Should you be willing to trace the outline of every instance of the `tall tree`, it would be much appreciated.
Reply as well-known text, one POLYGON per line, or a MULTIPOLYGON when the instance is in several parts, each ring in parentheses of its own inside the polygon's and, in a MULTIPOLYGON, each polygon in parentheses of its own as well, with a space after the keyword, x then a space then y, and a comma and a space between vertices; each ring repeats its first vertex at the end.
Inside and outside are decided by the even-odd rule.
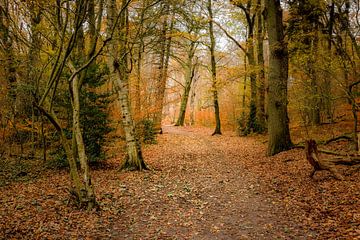
POLYGON ((0 49, 4 59, 4 76, 7 82, 8 95, 8 99, 13 115, 12 117, 15 118, 16 108, 16 84, 17 80, 16 71, 16 61, 13 50, 13 37, 11 36, 10 27, 11 19, 9 10, 10 6, 9 5, 9 1, 1 1, 0 10, 0 41, 1 47, 0 49))
MULTIPOLYGON (((201 33, 202 28, 203 30, 203 23, 198 3, 189 1, 182 3, 184 7, 176 9, 181 17, 177 27, 177 35, 179 36, 177 44, 176 49, 179 54, 173 54, 172 56, 180 65, 184 72, 184 84, 181 84, 183 90, 181 95, 181 99, 179 112, 177 120, 175 126, 183 126, 185 122, 185 119, 188 103, 191 87, 198 68, 198 58, 196 54, 200 43, 201 33)), ((175 49, 175 43, 174 46, 175 49)))
POLYGON ((267 153, 271 156, 290 148, 292 144, 291 142, 289 128, 289 120, 287 110, 287 105, 288 101, 287 96, 288 68, 288 57, 287 44, 284 38, 284 29, 282 17, 282 9, 280 4, 280 0, 269 0, 265 2, 265 16, 269 41, 269 46, 270 50, 269 57, 269 77, 268 81, 269 86, 268 101, 268 126, 269 140, 267 153))
MULTIPOLYGON (((256 78, 262 76, 259 74, 257 77, 256 71, 257 66, 256 62, 255 49, 255 28, 256 18, 262 17, 259 13, 261 10, 261 2, 257 1, 254 5, 254 0, 239 1, 235 0, 231 0, 230 2, 240 8, 245 15, 247 30, 246 43, 245 54, 248 60, 249 67, 250 73, 249 72, 250 82, 250 99, 249 112, 248 117, 246 121, 246 127, 243 134, 247 134, 251 132, 261 132, 264 130, 264 126, 259 124, 257 117, 260 116, 261 118, 261 114, 258 114, 258 108, 264 109, 257 104, 261 102, 257 100, 257 89, 258 91, 257 83, 261 80, 256 78)), ((257 49, 258 53, 262 49, 257 49)), ((259 44, 256 45, 259 47, 259 44)))
POLYGON ((41 99, 34 103, 41 113, 45 115, 54 126, 58 132, 70 167, 70 173, 73 187, 71 191, 76 198, 80 206, 90 209, 94 207, 96 203, 95 196, 91 180, 89 168, 81 131, 79 118, 80 110, 79 98, 80 80, 80 73, 89 66, 89 65, 101 51, 101 50, 86 62, 80 61, 80 66, 74 67, 70 60, 71 55, 75 53, 75 49, 79 49, 79 43, 81 43, 82 34, 82 27, 85 23, 85 19, 88 13, 87 7, 88 1, 80 0, 73 6, 68 3, 62 8, 62 3, 57 2, 59 8, 56 15, 58 19, 56 28, 61 29, 58 33, 60 38, 59 46, 54 46, 57 50, 54 63, 48 81, 47 85, 43 92, 41 99), (56 100, 55 96, 58 91, 58 87, 61 81, 64 71, 66 65, 68 65, 72 71, 71 76, 67 79, 70 86, 72 95, 73 121, 73 141, 71 142, 68 140, 64 130, 53 108, 54 103, 56 100), (81 171, 78 170, 76 161, 78 158, 80 161, 81 171), (71 26, 70 36, 67 36, 67 29, 71 26), (69 26, 69 19, 73 19, 73 25, 69 26), (64 16, 64 20, 59 20, 63 18, 64 16))
POLYGON ((162 114, 163 109, 166 85, 167 80, 169 63, 172 39, 171 35, 174 25, 174 10, 172 15, 170 15, 170 7, 169 2, 164 2, 164 14, 161 33, 160 38, 160 51, 159 56, 160 60, 158 70, 159 68, 157 83, 157 90, 155 103, 156 109, 154 120, 154 126, 156 131, 162 132, 161 128, 162 114))
POLYGON ((185 82, 183 86, 183 93, 182 93, 180 106, 179 115, 175 126, 183 126, 185 121, 185 115, 192 83, 194 79, 197 67, 197 61, 195 53, 199 44, 198 40, 199 28, 192 26, 188 30, 189 37, 184 41, 190 43, 185 47, 186 51, 186 59, 185 61, 180 58, 175 58, 180 64, 184 70, 184 76, 185 82))
POLYGON ((212 4, 212 0, 208 0, 207 4, 207 8, 209 16, 209 29, 210 45, 209 50, 210 50, 211 72, 212 83, 213 101, 214 107, 215 121, 215 125, 216 123, 215 129, 212 135, 221 134, 221 127, 220 114, 218 96, 218 92, 216 68, 215 51, 215 44, 216 44, 214 35, 213 24, 213 15, 212 4))
POLYGON ((305 77, 309 81, 303 81, 307 92, 308 92, 306 99, 304 103, 305 107, 304 108, 307 119, 307 123, 314 125, 320 124, 321 120, 321 107, 320 109, 321 95, 317 66, 319 53, 319 37, 320 33, 319 30, 322 24, 319 19, 323 13, 321 6, 321 2, 318 1, 303 0, 299 1, 292 1, 290 4, 289 36, 289 38, 292 43, 292 49, 291 49, 295 65, 301 66, 300 68, 304 70, 305 77))
POLYGON ((257 111, 257 120, 259 131, 263 131, 266 127, 266 122, 265 99, 265 80, 264 51, 263 40, 264 42, 263 22, 264 20, 262 12, 262 0, 257 0, 257 5, 256 10, 257 8, 256 17, 257 21, 256 28, 257 28, 256 35, 256 40, 257 64, 258 72, 257 79, 258 91, 257 98, 258 96, 257 111))
MULTIPOLYGON (((130 71, 129 66, 129 54, 130 52, 128 39, 129 33, 128 10, 128 6, 131 0, 122 0, 121 8, 123 9, 117 19, 111 17, 107 26, 116 27, 118 19, 119 30, 118 34, 119 40, 118 42, 112 41, 110 44, 110 49, 116 51, 116 55, 111 57, 112 61, 109 67, 112 73, 111 77, 115 87, 115 90, 117 94, 120 106, 122 123, 125 132, 126 146, 126 151, 127 153, 125 161, 122 167, 123 169, 134 170, 142 170, 147 168, 142 156, 141 145, 136 135, 134 123, 131 110, 131 102, 129 96, 129 75, 130 71), (118 50, 114 47, 117 46, 118 50)), ((114 1, 110 0, 110 5, 114 6, 114 1)), ((108 7, 109 12, 113 10, 108 7)))

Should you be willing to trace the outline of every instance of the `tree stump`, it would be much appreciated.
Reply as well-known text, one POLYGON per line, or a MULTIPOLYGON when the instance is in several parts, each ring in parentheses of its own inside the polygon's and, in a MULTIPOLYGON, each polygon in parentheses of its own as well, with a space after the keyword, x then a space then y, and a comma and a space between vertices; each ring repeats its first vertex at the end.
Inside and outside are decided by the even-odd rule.
POLYGON ((332 173, 336 179, 340 180, 344 180, 344 177, 340 174, 338 172, 336 168, 334 163, 325 159, 320 159, 319 156, 316 142, 312 139, 308 140, 306 140, 305 145, 305 149, 306 157, 308 161, 313 167, 313 169, 310 175, 311 179, 313 177, 316 171, 326 170, 332 173))

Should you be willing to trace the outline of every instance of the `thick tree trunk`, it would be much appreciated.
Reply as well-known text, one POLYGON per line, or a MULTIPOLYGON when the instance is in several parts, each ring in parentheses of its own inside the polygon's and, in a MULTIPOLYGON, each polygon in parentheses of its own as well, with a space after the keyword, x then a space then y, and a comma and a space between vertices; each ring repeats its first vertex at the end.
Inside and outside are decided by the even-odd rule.
POLYGON ((212 4, 212 0, 208 0, 207 9, 208 9, 209 17, 209 25, 210 45, 210 50, 211 72, 212 82, 213 102, 214 106, 215 124, 216 124, 215 129, 212 135, 219 134, 221 134, 221 127, 220 112, 218 99, 217 78, 216 68, 215 53, 215 41, 213 29, 213 17, 212 4))
POLYGON ((267 27, 269 39, 270 54, 269 65, 269 79, 268 112, 269 116, 268 121, 268 130, 269 136, 268 151, 268 155, 272 156, 282 151, 290 149, 292 144, 290 139, 289 124, 289 120, 287 110, 287 92, 288 70, 288 58, 287 45, 284 39, 284 32, 282 18, 282 11, 279 0, 270 0, 265 2, 267 27))

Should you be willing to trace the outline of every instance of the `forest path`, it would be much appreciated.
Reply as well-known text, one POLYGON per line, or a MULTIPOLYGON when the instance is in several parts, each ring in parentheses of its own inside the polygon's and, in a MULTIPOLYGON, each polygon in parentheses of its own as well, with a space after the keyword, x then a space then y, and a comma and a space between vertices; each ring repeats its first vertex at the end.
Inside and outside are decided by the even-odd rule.
MULTIPOLYGON (((273 167, 273 161, 281 161, 265 157, 265 145, 251 138, 241 138, 232 133, 226 133, 220 136, 211 136, 211 129, 183 127, 164 127, 164 134, 158 136, 158 144, 143 146, 144 159, 152 170, 137 172, 122 172, 118 170, 122 159, 119 148, 123 148, 123 144, 114 143, 112 150, 117 156, 106 160, 105 165, 92 171, 93 181, 100 210, 87 212, 69 204, 69 174, 67 170, 44 170, 38 178, 30 178, 26 175, 23 180, 10 183, 0 188, 0 239, 122 239, 126 240, 139 239, 227 239, 231 240, 246 239, 305 239, 300 226, 295 225, 279 202, 286 200, 273 198, 272 193, 279 191, 280 185, 287 194, 292 176, 286 177, 282 186, 278 177, 282 170, 273 167), (271 184, 262 180, 267 174, 271 184)), ((300 153, 294 152, 294 159, 300 153)), ((307 179, 304 175, 299 179, 307 179)))
POLYGON ((136 239, 269 239, 294 237, 293 233, 289 232, 292 227, 286 226, 286 220, 271 200, 262 195, 260 183, 257 178, 256 173, 249 171, 248 164, 252 165, 256 162, 265 161, 265 147, 250 138, 241 138, 232 133, 226 133, 222 135, 211 136, 211 130, 206 128, 174 127, 164 127, 164 134, 159 136, 157 145, 148 146, 144 150, 145 161, 156 171, 151 171, 141 174, 137 173, 129 174, 123 180, 130 194, 121 197, 121 201, 125 204, 123 216, 115 226, 121 228, 112 234, 113 238, 136 239))

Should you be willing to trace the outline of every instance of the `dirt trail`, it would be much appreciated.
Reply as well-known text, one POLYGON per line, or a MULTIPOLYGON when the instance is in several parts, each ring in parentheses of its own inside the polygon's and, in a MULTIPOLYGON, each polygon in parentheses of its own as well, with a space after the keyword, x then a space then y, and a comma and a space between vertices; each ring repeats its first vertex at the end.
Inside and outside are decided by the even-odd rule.
POLYGON ((211 136, 210 130, 205 128, 201 129, 166 127, 163 135, 159 137, 159 144, 150 147, 145 150, 145 156, 150 166, 157 169, 153 172, 144 173, 136 182, 129 182, 124 179, 131 193, 125 201, 133 204, 131 208, 125 207, 124 215, 132 219, 120 219, 122 227, 117 233, 113 232, 115 238, 122 236, 126 239, 245 239, 262 239, 291 238, 296 236, 289 230, 293 226, 287 226, 283 215, 271 201, 261 194, 260 186, 256 174, 249 171, 245 163, 252 159, 258 161, 265 155, 263 147, 258 144, 253 140, 246 138, 240 138, 230 134, 219 136, 211 136), (136 201, 142 204, 136 207, 136 201))
POLYGON ((293 225, 279 205, 269 198, 256 172, 251 169, 254 165, 269 160, 264 157, 264 146, 249 138, 241 138, 230 133, 219 136, 211 136, 211 130, 205 128, 165 127, 164 133, 158 137, 158 144, 144 146, 144 158, 152 170, 141 172, 119 172, 120 157, 108 161, 107 167, 93 171, 94 183, 101 211, 88 212, 79 210, 68 204, 68 171, 49 171, 43 174, 41 178, 11 184, 1 189, 0 208, 0 239, 177 239, 304 239, 298 227, 293 225))

